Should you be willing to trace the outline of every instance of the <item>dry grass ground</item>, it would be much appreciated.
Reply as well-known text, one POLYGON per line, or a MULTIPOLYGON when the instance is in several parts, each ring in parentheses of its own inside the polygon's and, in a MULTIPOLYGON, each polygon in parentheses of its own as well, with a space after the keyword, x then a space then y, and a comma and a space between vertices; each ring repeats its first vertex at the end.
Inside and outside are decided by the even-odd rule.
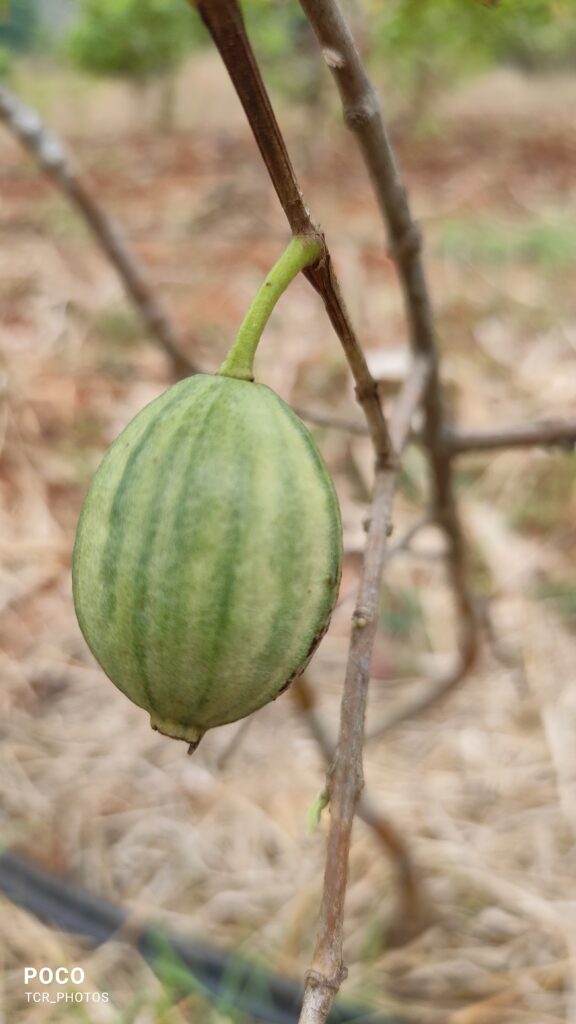
MULTIPOLYGON (((325 825, 309 833, 306 814, 323 784, 323 765, 311 735, 289 694, 256 715, 235 748, 236 724, 215 732, 187 759, 182 745, 159 736, 98 670, 81 639, 70 600, 70 554, 83 492, 106 446, 133 414, 171 382, 164 355, 145 340, 113 274, 77 219, 14 144, 3 134, 0 200, 0 448, 1 819, 3 843, 105 897, 211 943, 250 954, 276 970, 302 978, 311 953, 321 888, 325 825)), ((576 471, 573 455, 528 451, 462 459, 458 480, 478 588, 488 595, 496 639, 472 677, 445 706, 366 746, 367 789, 410 841, 431 908, 429 926, 407 945, 391 949, 386 933, 394 905, 394 874, 369 830, 358 823, 353 842, 346 935, 347 995, 398 1011, 415 1024, 573 1024, 576 1020, 576 581, 576 471)), ((559 110, 553 86, 531 82, 504 120, 481 90, 447 102, 435 134, 397 140, 417 215, 421 219, 451 402, 462 424, 479 426, 572 412, 576 389, 575 105, 559 110)), ((101 200, 122 223, 184 330, 191 355, 209 370, 218 367, 258 282, 286 242, 286 230, 245 127, 236 115, 171 136, 80 130, 81 115, 67 133, 101 200)), ((1 900, 0 932, 3 1020, 12 1024, 44 1024, 65 1020, 221 1024, 230 1017, 192 1001, 172 1008, 151 970, 121 942, 92 951, 1 900), (109 991, 111 1003, 66 1009, 23 1003, 22 965, 82 964, 88 989, 109 991)), ((366 180, 347 136, 335 122, 319 132, 300 115, 286 115, 286 129, 312 210, 327 232, 355 320, 372 357, 391 378, 405 339, 400 299, 366 180)), ((453 627, 434 534, 415 541, 416 555, 391 562, 374 665, 369 727, 450 655, 453 627)), ((345 364, 316 296, 298 280, 274 315, 258 359, 258 376, 298 407, 356 415, 345 364)), ((366 441, 323 429, 317 434, 341 495, 348 554, 339 609, 310 670, 323 716, 336 727, 371 460, 366 441)), ((419 453, 414 449, 407 460, 396 518, 397 536, 419 516, 426 483, 419 453)))

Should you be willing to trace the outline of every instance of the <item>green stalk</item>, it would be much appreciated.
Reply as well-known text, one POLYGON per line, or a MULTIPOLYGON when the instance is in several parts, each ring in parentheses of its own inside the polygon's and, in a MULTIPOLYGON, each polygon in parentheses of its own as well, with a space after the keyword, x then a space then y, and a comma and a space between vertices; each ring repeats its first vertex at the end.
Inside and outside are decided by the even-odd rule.
POLYGON ((297 235, 293 238, 280 258, 274 266, 256 295, 240 327, 238 334, 231 350, 218 372, 218 374, 248 381, 254 381, 253 365, 256 349, 272 311, 278 300, 295 277, 306 267, 316 262, 322 254, 322 243, 314 236, 297 235))

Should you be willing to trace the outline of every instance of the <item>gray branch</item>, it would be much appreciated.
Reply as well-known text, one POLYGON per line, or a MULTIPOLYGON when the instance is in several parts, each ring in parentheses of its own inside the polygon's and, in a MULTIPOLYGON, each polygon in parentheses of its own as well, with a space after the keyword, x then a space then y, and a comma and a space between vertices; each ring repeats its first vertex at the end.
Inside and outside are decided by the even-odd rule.
MULTIPOLYGON (((469 429, 452 426, 446 428, 443 440, 443 445, 448 455, 452 458, 462 455, 518 448, 540 447, 549 448, 557 447, 570 451, 576 446, 576 420, 568 418, 555 420, 537 420, 529 423, 509 424, 490 429, 469 429)), ((358 436, 367 436, 369 432, 366 424, 359 420, 337 416, 332 413, 309 409, 295 408, 298 415, 308 423, 358 436)), ((417 434, 411 437, 411 442, 423 444, 422 436, 417 434)))
POLYGON ((408 439, 413 415, 421 402, 427 386, 429 367, 426 359, 420 357, 415 362, 396 402, 391 424, 391 432, 397 457, 395 464, 387 467, 377 464, 358 597, 352 623, 352 632, 342 698, 339 734, 335 757, 326 779, 330 806, 330 816, 320 922, 313 962, 307 974, 300 1024, 324 1024, 346 971, 342 959, 342 941, 345 897, 353 820, 363 787, 363 758, 364 727, 372 652, 376 631, 383 569, 386 559, 387 539, 390 533, 392 505, 397 481, 400 456, 408 439))
MULTIPOLYGON (((391 859, 396 869, 399 883, 399 896, 387 937, 404 938, 415 935, 426 919, 428 910, 420 878, 409 847, 401 833, 389 819, 381 813, 367 793, 363 792, 358 803, 357 814, 372 831, 391 859)), ((325 723, 317 710, 314 688, 309 682, 307 676, 303 675, 292 684, 291 692, 294 700, 306 720, 308 726, 327 764, 331 764, 336 752, 336 745, 325 723)))
POLYGON ((182 342, 168 314, 154 290, 139 260, 122 235, 118 227, 103 210, 73 166, 71 159, 60 140, 44 126, 38 114, 23 103, 4 86, 0 84, 0 119, 30 153, 34 156, 45 173, 76 208, 117 272, 137 311, 142 317, 149 333, 167 352, 178 375, 183 376, 196 372, 196 368, 183 351, 182 342))
POLYGON ((537 447, 559 447, 568 451, 573 450, 576 443, 576 420, 567 419, 565 420, 546 420, 525 424, 510 425, 490 430, 477 430, 451 429, 446 436, 446 446, 451 457, 464 454, 516 448, 537 447))
MULTIPOLYGON (((421 258, 421 234, 412 219, 405 190, 383 120, 377 93, 369 80, 337 0, 299 0, 315 32, 341 96, 345 122, 354 133, 362 153, 388 233, 390 247, 402 286, 413 354, 427 357, 429 369, 423 398, 424 424, 422 437, 430 465, 433 491, 432 514, 447 538, 447 566, 457 608, 459 661, 453 678, 462 679, 475 660, 478 643, 475 608, 467 577, 464 537, 458 511, 453 482, 452 461, 443 442, 447 426, 431 304, 421 258)), ((320 925, 312 969, 307 978, 300 1024, 324 1024, 344 973, 342 963, 343 889, 342 900, 333 898, 334 890, 341 891, 329 875, 329 869, 339 872, 345 888, 346 877, 339 857, 348 856, 345 843, 360 791, 359 787, 350 799, 335 801, 328 843, 328 856, 320 925)), ((360 764, 364 719, 357 718, 352 729, 346 728, 345 695, 342 712, 342 727, 333 781, 334 792, 346 791, 345 781, 337 775, 340 759, 349 766, 360 764)), ((365 560, 366 578, 373 581, 372 569, 376 567, 379 580, 385 554, 378 546, 373 550, 371 521, 365 560)), ((389 475, 376 473, 374 512, 389 500, 385 495, 389 475)), ((356 647, 357 629, 352 636, 351 657, 356 647)), ((361 658, 367 656, 361 643, 358 653, 361 658)), ((366 590, 361 582, 359 595, 363 598, 366 590)))

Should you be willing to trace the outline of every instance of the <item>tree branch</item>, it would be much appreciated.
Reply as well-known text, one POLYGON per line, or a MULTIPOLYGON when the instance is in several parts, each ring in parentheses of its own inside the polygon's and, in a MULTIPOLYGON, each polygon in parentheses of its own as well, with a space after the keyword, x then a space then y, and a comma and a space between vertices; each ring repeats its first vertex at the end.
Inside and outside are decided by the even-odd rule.
POLYGON ((307 423, 357 436, 366 436, 370 434, 366 424, 357 418, 350 418, 339 416, 327 411, 322 411, 293 406, 293 410, 302 419, 307 423))
POLYGON ((535 447, 559 447, 571 452, 576 444, 576 420, 548 420, 525 424, 510 425, 490 430, 475 430, 451 429, 446 436, 446 447, 451 457, 470 453, 514 448, 535 447))
POLYGON ((368 422, 378 461, 386 465, 392 455, 392 446, 375 382, 371 375, 342 298, 324 235, 312 221, 303 199, 286 147, 244 27, 238 0, 188 0, 197 9, 211 35, 225 65, 241 102, 277 194, 293 234, 315 234, 323 244, 324 257, 304 272, 322 299, 332 324, 342 345, 355 380, 357 396, 368 422))
MULTIPOLYGON (((467 430, 451 428, 445 436, 445 446, 451 458, 461 455, 497 450, 531 447, 558 447, 571 451, 576 443, 576 420, 566 419, 504 426, 493 430, 467 430)), ((394 730, 406 721, 424 713, 440 703, 461 683, 472 666, 476 655, 476 644, 474 632, 466 627, 461 633, 459 654, 454 665, 444 674, 423 684, 419 693, 396 707, 367 734, 369 739, 381 737, 394 730)), ((311 422, 326 426, 366 435, 367 430, 364 424, 332 417, 328 415, 304 412, 300 411, 301 416, 311 422)), ((397 550, 406 550, 406 542, 424 525, 432 521, 426 517, 416 525, 400 543, 398 547, 388 548, 387 559, 397 550)))
POLYGON ((473 664, 476 653, 478 633, 473 599, 467 579, 464 537, 455 496, 451 458, 444 442, 448 427, 439 372, 439 360, 434 328, 433 314, 421 257, 421 235, 412 218, 405 190, 384 123, 378 96, 367 75, 337 0, 299 0, 325 53, 331 54, 328 63, 341 97, 345 123, 355 135, 369 173, 380 210, 387 229, 391 252, 396 264, 403 292, 412 350, 416 354, 426 354, 431 363, 424 403, 424 422, 422 440, 427 452, 432 477, 434 518, 444 532, 447 543, 447 567, 457 607, 461 666, 473 664))
MULTIPOLYGON (((492 429, 468 429, 452 426, 445 429, 443 441, 444 447, 451 458, 461 455, 516 448, 541 447, 559 447, 571 451, 576 444, 576 420, 568 418, 564 420, 544 420, 523 424, 510 424, 492 429)), ((341 417, 328 412, 297 408, 296 413, 308 423, 358 436, 365 436, 369 433, 366 424, 356 419, 341 417)), ((422 443, 421 435, 413 435, 411 440, 416 443, 422 443)))
MULTIPOLYGON (((384 561, 400 455, 408 438, 413 414, 427 392, 430 376, 434 371, 435 350, 414 349, 414 365, 402 388, 395 407, 390 433, 385 422, 376 383, 371 375, 345 309, 326 248, 324 258, 305 272, 323 299, 330 318, 342 344, 355 379, 357 396, 365 411, 376 453, 376 469, 369 525, 344 686, 337 753, 327 781, 330 804, 330 821, 320 927, 312 968, 307 975, 300 1024, 320 1024, 325 1021, 345 972, 342 962, 342 930, 350 841, 355 810, 362 786, 362 749, 367 690, 384 561)), ((222 57, 238 93, 293 233, 315 235, 325 242, 304 205, 293 170, 245 32, 237 0, 195 0, 198 9, 222 57)))
POLYGON ((365 552, 357 602, 352 622, 352 633, 343 692, 338 743, 335 757, 327 778, 327 791, 330 802, 330 821, 319 928, 312 966, 307 974, 300 1024, 324 1024, 346 972, 342 960, 342 943, 344 907, 352 826, 357 803, 363 787, 362 755, 366 705, 372 651, 376 629, 382 575, 391 520, 391 510, 398 470, 398 460, 408 438, 412 416, 425 393, 429 369, 427 360, 420 358, 415 363, 402 389, 394 410, 391 427, 396 453, 396 463, 387 467, 378 465, 376 470, 365 552))
POLYGON ((0 84, 0 119, 19 141, 36 159, 45 173, 79 212, 117 272, 136 309, 143 319, 149 333, 167 352, 179 377, 196 372, 195 367, 183 350, 182 343, 168 314, 147 278, 145 270, 115 225, 97 202, 73 166, 63 144, 42 123, 37 113, 25 105, 4 86, 0 84))
MULTIPOLYGON (((387 937, 389 941, 391 932, 396 939, 407 936, 412 937, 425 918, 426 912, 419 876, 408 846, 400 832, 375 806, 366 793, 361 793, 356 813, 375 834, 378 840, 394 863, 399 879, 399 899, 387 937)), ((305 674, 295 680, 291 688, 291 694, 301 712, 305 717, 309 728, 328 765, 333 761, 336 746, 316 708, 315 693, 305 674)))

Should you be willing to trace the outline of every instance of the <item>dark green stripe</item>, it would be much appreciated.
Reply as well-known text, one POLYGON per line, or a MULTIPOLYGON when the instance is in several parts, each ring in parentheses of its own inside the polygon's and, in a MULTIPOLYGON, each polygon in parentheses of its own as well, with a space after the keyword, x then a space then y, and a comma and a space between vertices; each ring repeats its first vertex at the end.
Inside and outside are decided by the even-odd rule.
MULTIPOLYGON (((189 512, 186 497, 193 485, 193 466, 202 466, 204 450, 213 444, 214 436, 211 427, 211 421, 215 413, 221 413, 220 402, 222 388, 217 393, 212 395, 208 408, 203 410, 203 422, 195 437, 183 472, 182 483, 175 506, 176 512, 169 531, 174 540, 174 559, 172 564, 166 567, 167 572, 177 571, 180 564, 179 550, 179 538, 189 512)), ((170 620, 164 623, 165 631, 183 639, 189 626, 186 602, 182 598, 178 605, 181 614, 175 614, 175 608, 166 609, 170 620)), ((146 639, 142 640, 136 637, 135 655, 140 669, 145 674, 145 653, 146 639)), ((143 608, 148 595, 149 574, 146 561, 142 566, 143 586, 141 599, 143 608)), ((182 726, 195 725, 195 721, 185 721, 179 710, 178 721, 182 726)), ((176 678, 177 667, 173 666, 175 683, 179 689, 182 685, 182 680, 176 678)), ((152 555, 152 542, 143 549, 143 557, 148 549, 149 559, 152 555)), ((163 633, 163 626, 161 619, 156 623, 156 632, 163 633)), ((161 681, 165 696, 169 681, 168 677, 161 681)), ((161 711, 151 695, 151 706, 161 711)))
MULTIPOLYGON (((170 476, 174 471, 179 446, 191 432, 191 423, 186 419, 170 440, 170 447, 173 451, 174 455, 164 455, 158 478, 157 492, 145 519, 147 525, 142 541, 139 558, 136 566, 131 603, 133 614, 131 633, 133 658, 138 669, 139 677, 151 707, 154 707, 154 700, 146 663, 146 655, 150 645, 150 634, 147 619, 147 610, 150 586, 156 584, 151 575, 150 567, 154 557, 153 549, 159 525, 165 513, 165 509, 162 498, 170 476)), ((210 416, 220 395, 217 393, 209 395, 208 409, 204 404, 198 403, 194 409, 194 419, 202 417, 200 427, 190 445, 190 455, 184 476, 185 480, 190 463, 196 458, 204 436, 209 428, 210 416)), ((177 534, 171 533, 176 542, 177 534)))
MULTIPOLYGON (((73 559, 73 592, 77 616, 83 635, 97 658, 102 644, 93 642, 92 633, 100 634, 108 625, 108 619, 115 609, 116 601, 115 586, 119 569, 118 556, 123 538, 122 521, 118 522, 121 497, 119 493, 127 469, 139 454, 145 437, 149 437, 159 418, 154 419, 146 430, 142 439, 130 455, 114 497, 108 526, 107 539, 98 566, 91 560, 97 552, 89 552, 89 564, 85 566, 83 562, 85 543, 88 534, 95 495, 99 494, 100 480, 106 481, 107 463, 116 459, 117 446, 123 437, 151 407, 147 405, 124 429, 103 458, 83 505, 78 524, 73 559), (84 616, 82 595, 88 585, 88 602, 91 614, 84 616), (99 600, 99 610, 95 613, 92 602, 99 600), (120 529, 122 537, 117 536, 116 529, 120 529), (109 613, 108 604, 112 607, 109 613)), ((184 381, 174 387, 169 400, 163 407, 162 416, 174 407, 176 400, 182 401, 190 381, 184 381)), ((170 392, 166 392, 150 404, 161 403, 170 392)))
POLYGON ((331 476, 311 434, 306 426, 290 408, 282 403, 289 421, 294 425, 305 442, 309 453, 325 484, 325 495, 327 508, 331 511, 330 519, 331 525, 331 546, 333 553, 331 571, 337 577, 334 583, 339 583, 342 565, 342 529, 340 508, 335 488, 331 476))
MULTIPOLYGON (((277 494, 277 516, 282 524, 284 537, 288 536, 282 513, 286 507, 286 493, 290 494, 291 508, 289 514, 292 523, 297 523, 304 520, 305 506, 302 500, 298 500, 296 512, 296 493, 300 499, 300 493, 297 486, 298 482, 299 468, 296 460, 287 457, 293 449, 289 435, 290 425, 285 416, 283 407, 277 404, 278 400, 275 395, 274 412, 284 434, 285 442, 278 440, 278 447, 281 457, 274 460, 275 479, 271 484, 271 491, 277 494)), ((291 611, 299 599, 298 579, 290 587, 284 586, 279 587, 279 602, 271 623, 269 634, 265 642, 253 660, 254 666, 269 663, 278 645, 277 632, 284 621, 288 619, 291 611)), ((229 712, 233 715, 246 701, 242 698, 230 705, 229 712)), ((262 705, 272 699, 273 695, 269 689, 263 692, 262 705)), ((284 576, 281 561, 287 556, 284 551, 279 555, 278 574, 284 576)), ((278 691, 280 691, 286 680, 282 679, 278 681, 278 691)))
POLYGON ((138 463, 151 440, 165 421, 181 404, 190 401, 189 388, 183 388, 181 392, 173 394, 156 417, 151 421, 127 459, 125 469, 114 495, 110 512, 108 536, 102 555, 100 566, 101 593, 102 597, 101 613, 104 628, 108 627, 116 611, 117 603, 116 582, 121 569, 121 553, 127 530, 134 528, 125 514, 125 504, 138 468, 138 463))
MULTIPOLYGON (((218 561, 219 596, 215 605, 218 609, 217 623, 212 634, 212 647, 209 662, 211 669, 207 675, 202 690, 196 692, 196 709, 199 714, 213 695, 214 683, 218 684, 219 665, 221 661, 222 638, 226 633, 234 606, 234 594, 237 580, 238 552, 242 550, 242 543, 246 532, 254 521, 253 516, 249 514, 248 500, 253 492, 250 479, 253 473, 253 449, 247 453, 243 445, 234 462, 234 481, 231 489, 234 496, 234 509, 227 510, 228 514, 232 512, 230 529, 228 530, 225 542, 220 549, 218 561)), ((248 423, 240 424, 244 441, 244 430, 250 427, 248 423)))
MULTIPOLYGON (((274 395, 279 404, 280 418, 286 439, 283 449, 284 456, 283 461, 286 466, 286 454, 294 449, 289 438, 291 427, 295 427, 305 444, 307 452, 324 483, 324 493, 327 515, 331 530, 328 546, 328 555, 332 552, 330 571, 336 576, 340 576, 340 550, 341 546, 340 533, 340 513, 332 482, 322 458, 307 428, 283 401, 274 395)), ((319 596, 319 602, 314 612, 315 627, 308 640, 302 643, 302 649, 297 663, 292 666, 291 673, 295 672, 305 660, 316 635, 332 610, 333 603, 329 599, 330 591, 327 587, 319 596)), ((291 591, 286 591, 286 600, 282 602, 273 621, 269 642, 265 648, 262 656, 268 659, 273 652, 277 642, 275 634, 290 610, 299 599, 298 580, 291 591)), ((288 484, 292 497, 296 493, 301 494, 297 486, 300 472, 299 458, 291 462, 291 471, 288 477, 288 484)), ((292 512, 295 522, 305 522, 306 514, 306 503, 301 499, 298 513, 292 512)), ((280 686, 280 692, 287 681, 282 679, 280 686)))

